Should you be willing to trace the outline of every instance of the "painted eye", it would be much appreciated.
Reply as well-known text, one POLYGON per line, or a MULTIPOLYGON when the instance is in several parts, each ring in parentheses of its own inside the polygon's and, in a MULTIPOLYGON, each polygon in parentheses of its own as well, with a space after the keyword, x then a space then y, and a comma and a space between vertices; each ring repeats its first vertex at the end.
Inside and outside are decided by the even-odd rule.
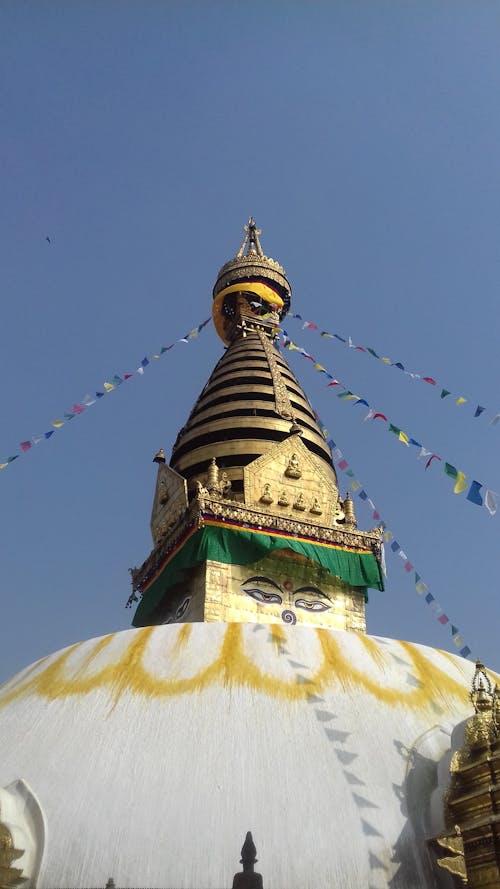
POLYGON ((264 604, 269 604, 273 603, 282 604, 282 598, 276 593, 268 593, 256 587, 240 587, 244 592, 255 600, 264 604))
POLYGON ((315 600, 297 599, 295 602, 295 606, 304 610, 314 612, 323 612, 329 610, 330 606, 324 602, 319 600, 315 600))

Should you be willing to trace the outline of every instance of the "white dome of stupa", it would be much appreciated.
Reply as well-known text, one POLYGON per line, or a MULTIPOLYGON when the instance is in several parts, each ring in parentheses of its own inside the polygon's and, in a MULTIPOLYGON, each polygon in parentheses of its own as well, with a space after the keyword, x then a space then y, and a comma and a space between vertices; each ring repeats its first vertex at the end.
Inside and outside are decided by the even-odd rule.
POLYGON ((471 714, 469 691, 474 665, 458 657, 419 645, 335 630, 282 625, 193 623, 130 630, 83 642, 43 659, 10 679, 0 690, 0 816, 23 845, 16 866, 39 888, 104 886, 110 876, 119 887, 177 887, 181 889, 220 889, 231 885, 247 830, 252 830, 265 889, 308 889, 446 886, 448 877, 435 869, 425 840, 441 828, 431 813, 431 798, 437 784, 438 764, 449 752, 452 727, 471 714))

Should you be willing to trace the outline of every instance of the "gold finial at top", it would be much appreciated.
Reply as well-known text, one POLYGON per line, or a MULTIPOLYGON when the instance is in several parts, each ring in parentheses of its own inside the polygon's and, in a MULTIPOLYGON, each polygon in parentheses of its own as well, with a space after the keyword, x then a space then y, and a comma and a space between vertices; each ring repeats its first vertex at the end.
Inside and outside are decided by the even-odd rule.
POLYGON ((476 713, 492 710, 494 705, 495 699, 496 685, 494 689, 492 683, 486 671, 484 664, 478 660, 476 663, 476 667, 471 687, 470 698, 476 713))
POLYGON ((237 254, 237 258, 241 258, 243 256, 245 248, 248 244, 247 254, 254 253, 261 257, 265 257, 259 240, 259 236, 262 232, 261 230, 257 229, 255 221, 253 217, 250 217, 248 224, 244 226, 245 235, 241 247, 237 254))

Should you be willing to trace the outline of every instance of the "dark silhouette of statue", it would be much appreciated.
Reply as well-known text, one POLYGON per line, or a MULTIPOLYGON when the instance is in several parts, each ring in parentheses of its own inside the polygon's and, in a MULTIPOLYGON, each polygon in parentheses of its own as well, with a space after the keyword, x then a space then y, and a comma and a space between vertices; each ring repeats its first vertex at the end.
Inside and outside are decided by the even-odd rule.
POLYGON ((233 880, 233 889, 263 889, 263 880, 261 874, 254 872, 254 865, 257 861, 256 856, 256 849, 250 830, 246 835, 245 841, 241 850, 241 858, 240 862, 243 866, 242 872, 235 873, 233 880))

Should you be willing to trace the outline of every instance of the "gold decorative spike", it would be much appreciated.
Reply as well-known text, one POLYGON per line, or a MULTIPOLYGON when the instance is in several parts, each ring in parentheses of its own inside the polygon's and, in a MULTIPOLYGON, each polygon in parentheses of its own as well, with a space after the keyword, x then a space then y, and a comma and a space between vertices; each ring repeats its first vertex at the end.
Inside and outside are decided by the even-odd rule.
POLYGON ((16 868, 12 867, 12 862, 24 855, 24 850, 15 849, 11 831, 8 829, 7 825, 0 821, 0 889, 12 889, 28 881, 22 877, 22 868, 16 868))
POLYGON ((237 254, 237 258, 240 259, 244 254, 245 249, 248 244, 248 254, 254 253, 261 257, 265 257, 259 240, 259 236, 262 232, 261 230, 257 229, 254 218, 250 217, 248 224, 244 226, 245 235, 241 246, 237 254))
POLYGON ((217 464, 215 456, 213 457, 210 463, 207 474, 206 487, 209 492, 219 494, 219 473, 217 464))
POLYGON ((285 475, 290 478, 298 479, 301 478, 302 472, 301 473, 298 457, 296 453, 294 452, 289 459, 288 464, 285 470, 285 475))
POLYGON ((261 497, 259 501, 265 504, 269 504, 273 503, 273 498, 271 492, 270 484, 266 483, 263 488, 261 497))
POLYGON ((343 506, 345 517, 345 524, 350 527, 357 528, 357 523, 354 511, 354 506, 349 494, 348 492, 344 500, 343 506))
POLYGON ((165 464, 166 460, 164 451, 161 447, 158 452, 154 455, 153 462, 165 464))

